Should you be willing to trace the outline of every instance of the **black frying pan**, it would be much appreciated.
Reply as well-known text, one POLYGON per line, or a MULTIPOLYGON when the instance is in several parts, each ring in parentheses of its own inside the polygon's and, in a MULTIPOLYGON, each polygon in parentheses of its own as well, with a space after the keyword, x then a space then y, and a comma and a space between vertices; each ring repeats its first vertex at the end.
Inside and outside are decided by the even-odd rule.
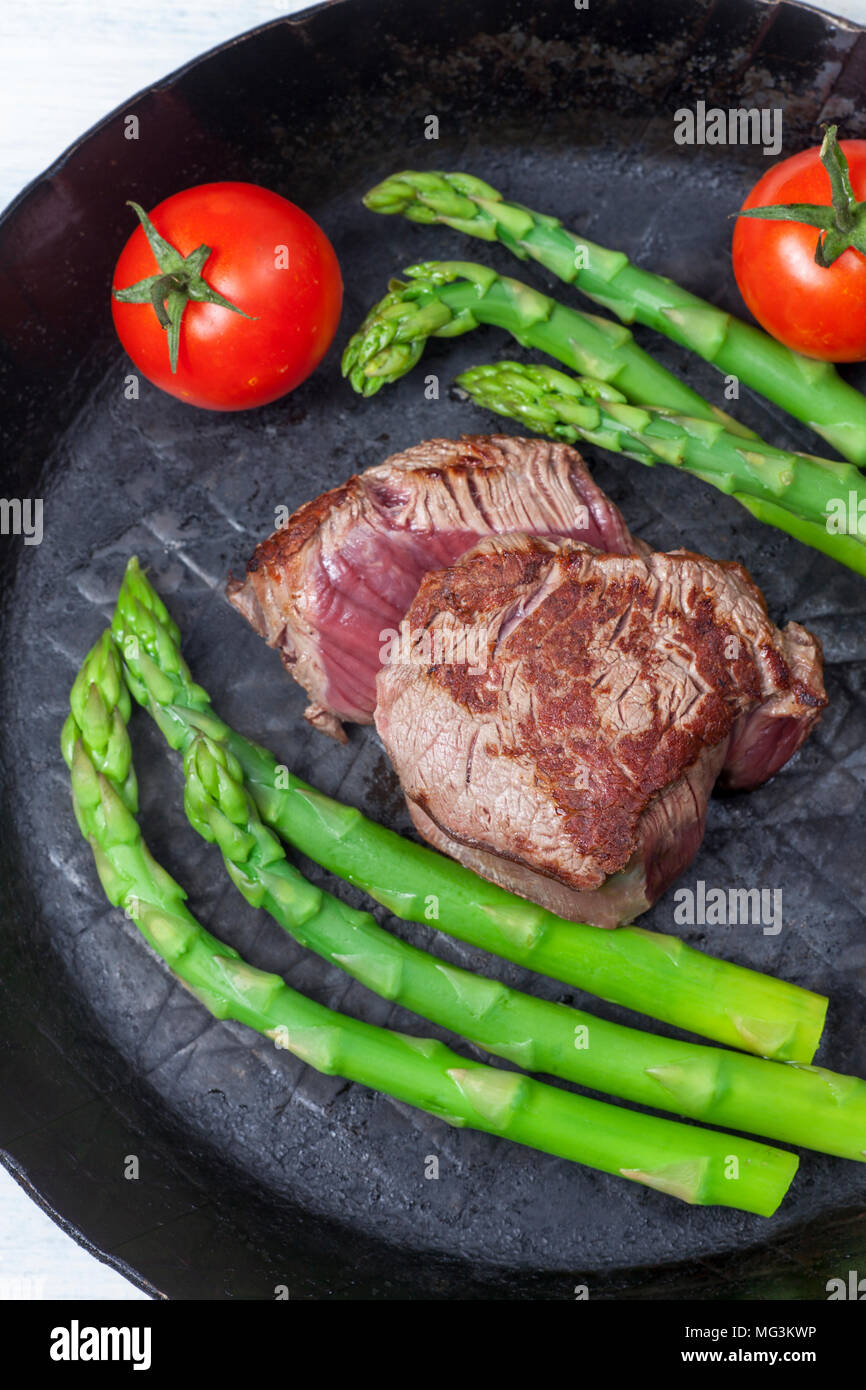
MULTIPOLYGON (((384 174, 406 165, 467 169, 742 313, 730 273, 728 215, 767 163, 758 149, 675 146, 673 112, 696 103, 782 107, 786 154, 815 139, 821 119, 841 117, 846 135, 862 135, 866 42, 858 30, 803 8, 744 0, 596 0, 583 12, 567 0, 429 0, 338 0, 230 43, 125 104, 24 192, 0 223, 4 496, 44 497, 44 543, 0 539, 2 870, 0 1136, 5 1164, 67 1230, 154 1295, 270 1299, 280 1283, 295 1297, 568 1297, 584 1282, 594 1297, 824 1298, 826 1279, 866 1265, 862 1168, 806 1154, 789 1198, 771 1222, 717 1209, 686 1209, 655 1193, 426 1118, 357 1087, 319 1076, 238 1026, 215 1023, 169 976, 121 914, 107 907, 73 820, 57 739, 74 670, 108 618, 127 554, 138 552, 182 625, 188 659, 227 717, 320 786, 405 831, 409 822, 375 736, 357 729, 344 750, 311 733, 301 718, 304 697, 222 597, 222 580, 272 527, 274 514, 425 436, 499 427, 466 403, 425 400, 418 374, 364 403, 339 380, 338 349, 395 270, 427 256, 473 255, 513 271, 504 251, 364 212, 359 195, 384 174), (187 184, 226 177, 262 182, 307 207, 333 238, 348 286, 343 326, 323 369, 289 398, 258 412, 224 417, 186 408, 143 383, 139 401, 124 399, 126 363, 112 335, 107 292, 112 263, 133 225, 124 198, 150 205, 187 184), (140 140, 124 140, 124 114, 139 115, 140 140), (124 1180, 124 1157, 140 1156, 140 1179, 124 1180), (440 1156, 439 1182, 424 1179, 426 1155, 440 1156), (439 141, 424 140, 426 115, 439 116, 439 141)), ((830 994, 830 1021, 819 1061, 866 1075, 862 782, 866 773, 863 580, 752 520, 732 502, 675 473, 594 454, 591 467, 645 540, 744 560, 765 590, 774 618, 806 621, 825 643, 831 705, 818 733, 782 775, 752 796, 713 802, 705 845, 688 881, 783 887, 786 928, 775 938, 755 928, 682 928, 691 942, 830 994)), ((256 963, 348 1012, 411 1029, 419 1024, 301 952, 238 899, 215 856, 183 822, 177 767, 143 714, 133 721, 146 833, 158 857, 188 886, 194 911, 256 963)), ((417 928, 388 924, 445 956, 616 1017, 619 1012, 417 928)), ((493 331, 433 347, 426 361, 446 382, 462 367, 504 350, 505 338, 493 331)), ((810 435, 751 396, 739 402, 740 415, 768 438, 814 449, 810 435)), ((642 332, 638 337, 714 400, 722 387, 714 370, 642 332)), ((670 895, 644 922, 670 930, 670 895)))

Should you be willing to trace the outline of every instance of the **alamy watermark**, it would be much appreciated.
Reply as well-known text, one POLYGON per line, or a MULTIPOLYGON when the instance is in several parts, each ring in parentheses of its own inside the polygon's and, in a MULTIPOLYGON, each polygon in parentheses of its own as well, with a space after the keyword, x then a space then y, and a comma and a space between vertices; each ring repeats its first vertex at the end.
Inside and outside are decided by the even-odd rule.
POLYGON ((405 664, 425 666, 452 665, 466 666, 469 675, 483 675, 488 668, 489 632, 482 624, 459 629, 441 628, 414 630, 405 619, 399 629, 387 628, 379 632, 379 661, 382 666, 405 664))
POLYGON ((132 1363, 133 1370, 148 1370, 151 1365, 151 1351, 152 1331, 150 1327, 128 1326, 81 1325, 78 1319, 72 1319, 68 1325, 60 1325, 52 1329, 49 1356, 54 1361, 123 1361, 132 1363))
POLYGON ((40 545, 43 538, 43 498, 0 498, 0 535, 8 535, 23 536, 25 545, 40 545))
POLYGON ((782 147, 783 112, 781 108, 708 108, 706 102, 702 100, 697 102, 695 108, 680 108, 674 114, 674 140, 679 145, 760 145, 765 156, 778 156, 782 147))
POLYGON ((758 925, 762 927, 764 935, 778 935, 782 927, 782 890, 778 888, 708 888, 704 880, 698 880, 695 889, 685 888, 675 890, 674 923, 679 925, 758 925))
POLYGON ((46 1298, 45 1285, 45 1277, 36 1275, 1 1275, 0 1280, 0 1301, 31 1301, 42 1300, 46 1298))
POLYGON ((825 1285, 828 1301, 850 1300, 855 1301, 866 1301, 866 1277, 860 1277, 858 1270, 848 1269, 847 1278, 836 1277, 829 1279, 825 1285))
POLYGON ((826 520, 825 524, 828 534, 866 537, 866 499, 855 490, 849 490, 847 498, 839 497, 829 499, 825 505, 826 520))

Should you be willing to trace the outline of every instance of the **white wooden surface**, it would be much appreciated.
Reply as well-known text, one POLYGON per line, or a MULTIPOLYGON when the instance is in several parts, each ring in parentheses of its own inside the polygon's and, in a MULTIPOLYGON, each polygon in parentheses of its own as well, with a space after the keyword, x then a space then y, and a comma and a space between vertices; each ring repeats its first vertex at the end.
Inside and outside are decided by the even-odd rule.
POLYGON ((0 0, 0 129, 5 135, 0 163, 0 207, 4 207, 21 188, 50 164, 71 142, 129 96, 220 43, 258 25, 306 7, 306 0, 145 0, 0 0))
MULTIPOLYGON (((145 0, 111 0, 100 7, 94 0, 0 0, 0 130, 5 134, 0 154, 0 208, 4 206, 83 132, 130 95, 217 44, 259 24, 305 7, 297 0, 145 0)), ((36 1207, 6 1172, 0 1168, 0 1298, 135 1299, 146 1295, 79 1247, 36 1207)), ((833 0, 819 7, 866 24, 866 0, 833 0)))

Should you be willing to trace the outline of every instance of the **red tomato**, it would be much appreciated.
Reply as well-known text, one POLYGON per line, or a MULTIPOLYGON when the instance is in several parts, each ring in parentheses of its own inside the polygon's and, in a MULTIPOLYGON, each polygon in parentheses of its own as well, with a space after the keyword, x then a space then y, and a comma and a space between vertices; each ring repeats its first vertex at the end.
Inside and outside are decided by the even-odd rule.
MULTIPOLYGON (((158 233, 184 257, 203 244, 212 250, 201 271, 204 281, 249 317, 218 304, 189 300, 182 316, 176 373, 171 371, 168 336, 150 303, 123 303, 112 297, 113 320, 121 342, 138 369, 157 386, 192 405, 218 410, 243 409, 271 402, 294 389, 317 367, 335 335, 342 304, 342 281, 335 252, 321 228, 299 207, 265 188, 242 182, 217 182, 190 188, 166 199, 151 211, 151 220, 158 233)), ((143 227, 138 226, 123 249, 114 271, 113 290, 123 289, 160 272, 143 227)))
MULTIPOLYGON (((815 263, 814 255, 819 233, 818 228, 793 221, 769 221, 739 217, 733 237, 733 266, 740 292, 755 318, 774 338, 810 357, 838 362, 859 361, 866 357, 866 258, 849 247, 826 269, 815 263)), ((752 190, 743 205, 744 209, 795 203, 832 205, 830 182, 816 146, 770 167, 752 190)), ((848 161, 852 191, 858 200, 866 199, 866 140, 846 140, 838 143, 848 161)))

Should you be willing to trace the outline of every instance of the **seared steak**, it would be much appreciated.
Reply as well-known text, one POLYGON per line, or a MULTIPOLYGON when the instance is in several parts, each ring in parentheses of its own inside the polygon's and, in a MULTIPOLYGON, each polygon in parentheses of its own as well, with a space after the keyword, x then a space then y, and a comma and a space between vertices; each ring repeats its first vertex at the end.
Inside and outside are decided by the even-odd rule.
POLYGON ((707 799, 718 776, 733 786, 755 785, 771 775, 801 744, 825 705, 820 644, 795 622, 780 631, 769 620, 762 595, 742 566, 682 551, 625 556, 601 553, 587 544, 511 536, 483 540, 451 567, 426 574, 406 617, 412 644, 379 673, 376 724, 402 783, 414 822, 425 839, 483 875, 572 919, 613 927, 646 910, 691 862, 703 837, 707 799), (460 657, 471 649, 473 666, 460 657))
POLYGON ((481 537, 518 531, 535 535, 576 537, 601 549, 622 553, 645 548, 631 537, 620 512, 592 480, 578 452, 564 444, 547 441, 481 436, 429 441, 394 456, 302 506, 283 527, 256 548, 243 581, 230 580, 226 591, 231 602, 281 656, 286 667, 314 701, 306 715, 314 724, 339 737, 342 720, 371 723, 375 704, 375 683, 386 633, 396 632, 427 570, 447 566, 481 537))

